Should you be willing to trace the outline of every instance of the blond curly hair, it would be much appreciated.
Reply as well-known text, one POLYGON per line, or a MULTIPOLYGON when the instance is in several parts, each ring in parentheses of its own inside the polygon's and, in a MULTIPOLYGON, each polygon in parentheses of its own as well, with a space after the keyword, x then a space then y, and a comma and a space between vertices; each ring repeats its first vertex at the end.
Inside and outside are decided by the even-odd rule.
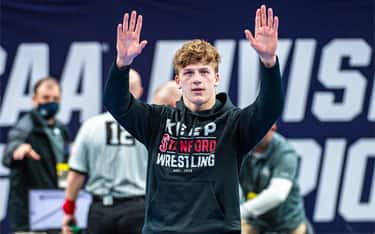
POLYGON ((207 64, 212 64, 215 72, 218 72, 218 65, 220 62, 220 56, 217 50, 213 45, 208 42, 204 40, 199 39, 195 39, 184 44, 176 53, 173 62, 175 73, 178 74, 179 70, 189 65, 194 64, 200 63, 207 64))

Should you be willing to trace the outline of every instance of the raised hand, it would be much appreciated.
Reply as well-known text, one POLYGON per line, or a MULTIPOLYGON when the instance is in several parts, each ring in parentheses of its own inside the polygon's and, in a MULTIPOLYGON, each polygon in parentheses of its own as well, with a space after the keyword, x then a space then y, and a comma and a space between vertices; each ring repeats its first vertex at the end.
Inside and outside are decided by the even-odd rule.
POLYGON ((268 67, 273 66, 276 62, 276 53, 278 37, 278 30, 279 20, 277 16, 273 16, 273 12, 272 8, 268 8, 268 16, 267 14, 265 5, 263 5, 257 9, 256 13, 255 22, 255 34, 254 37, 250 30, 246 29, 245 31, 245 35, 247 39, 250 43, 252 47, 256 50, 259 55, 262 62, 268 67))
POLYGON ((117 29, 117 40, 116 44, 117 52, 116 65, 120 68, 131 64, 134 58, 140 54, 145 47, 148 41, 144 40, 140 41, 140 37, 142 26, 142 15, 137 15, 136 11, 132 11, 130 18, 130 23, 129 20, 129 13, 124 13, 123 24, 118 24, 117 29))

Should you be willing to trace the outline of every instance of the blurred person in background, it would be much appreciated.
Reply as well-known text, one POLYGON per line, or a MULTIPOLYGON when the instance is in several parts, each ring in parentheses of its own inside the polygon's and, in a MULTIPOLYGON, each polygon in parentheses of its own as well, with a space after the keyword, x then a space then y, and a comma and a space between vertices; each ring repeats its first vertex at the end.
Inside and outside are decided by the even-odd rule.
POLYGON ((155 90, 152 100, 153 105, 154 104, 161 105, 165 105, 173 107, 176 107, 177 100, 178 102, 183 94, 174 80, 170 80, 155 90))
POLYGON ((242 165, 240 172, 240 190, 243 196, 244 200, 240 207, 242 223, 242 234, 263 234, 267 233, 294 234, 312 234, 313 230, 306 218, 303 201, 298 182, 298 176, 299 162, 297 153, 284 137, 276 132, 277 127, 275 123, 257 146, 249 152, 242 165))
POLYGON ((33 89, 32 104, 33 108, 23 116, 9 132, 6 146, 4 150, 3 165, 10 168, 10 187, 9 208, 11 231, 15 233, 30 231, 29 216, 29 191, 33 189, 58 189, 58 179, 56 165, 67 161, 68 131, 66 127, 59 121, 55 117, 59 109, 59 105, 61 97, 61 88, 57 80, 51 76, 38 80, 33 89))
MULTIPOLYGON (((63 205, 64 216, 62 226, 62 230, 64 234, 73 232, 73 224, 76 224, 75 209, 77 196, 85 181, 87 179, 85 190, 93 195, 93 201, 90 207, 87 222, 89 234, 112 234, 141 233, 144 220, 144 206, 145 186, 147 166, 147 151, 145 147, 117 123, 110 113, 107 112, 91 118, 84 122, 79 131, 72 148, 71 156, 69 163, 70 170, 68 174, 66 193, 66 199, 63 205)), ((140 76, 135 70, 130 70, 130 76, 129 83, 130 91, 134 97, 140 98, 143 92, 143 89, 140 76)))

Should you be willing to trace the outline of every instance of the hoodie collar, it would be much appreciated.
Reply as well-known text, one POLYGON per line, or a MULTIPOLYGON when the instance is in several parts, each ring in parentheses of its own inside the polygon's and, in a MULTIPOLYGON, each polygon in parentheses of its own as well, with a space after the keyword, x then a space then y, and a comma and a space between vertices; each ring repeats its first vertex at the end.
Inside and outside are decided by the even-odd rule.
POLYGON ((184 104, 183 102, 183 98, 181 96, 181 99, 177 102, 176 107, 179 110, 184 110, 187 112, 199 117, 213 117, 221 114, 235 107, 230 100, 227 94, 225 93, 220 93, 216 95, 216 100, 214 105, 211 109, 202 111, 195 112, 191 112, 184 104))

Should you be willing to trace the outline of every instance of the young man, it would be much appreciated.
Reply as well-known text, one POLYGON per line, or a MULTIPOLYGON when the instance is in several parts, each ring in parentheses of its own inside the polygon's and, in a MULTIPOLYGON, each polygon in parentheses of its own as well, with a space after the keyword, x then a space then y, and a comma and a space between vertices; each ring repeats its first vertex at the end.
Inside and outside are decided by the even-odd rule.
POLYGON ((129 22, 129 15, 125 13, 123 23, 117 26, 117 61, 111 69, 104 96, 104 103, 113 116, 132 134, 148 147, 149 157, 148 175, 146 189, 146 215, 143 230, 144 234, 181 233, 240 233, 240 219, 238 189, 238 175, 243 156, 262 138, 281 113, 283 102, 280 73, 276 57, 278 18, 273 16, 272 9, 268 9, 268 20, 265 5, 257 10, 255 36, 248 30, 244 30, 247 38, 260 56, 262 81, 259 95, 255 103, 242 110, 234 106, 225 93, 217 94, 215 88, 219 81, 218 65, 220 57, 216 49, 210 44, 201 40, 194 40, 185 44, 176 54, 174 59, 175 79, 182 92, 182 101, 178 102, 176 108, 156 105, 147 105, 133 98, 129 92, 128 83, 129 69, 134 58, 140 54, 148 41, 140 41, 140 34, 142 26, 142 16, 137 17, 136 12, 132 11, 129 22))
MULTIPOLYGON (((124 234, 128 233, 133 234, 141 233, 144 220, 144 202, 146 181, 147 161, 147 150, 144 145, 138 141, 118 124, 108 112, 95 116, 85 121, 80 129, 73 146, 72 156, 70 157, 69 164, 70 170, 68 174, 66 193, 66 200, 63 206, 64 214, 62 229, 64 234, 72 233, 72 229, 69 226, 70 222, 75 222, 75 217, 74 213, 75 203, 79 191, 87 176, 86 190, 93 195, 93 201, 90 207, 88 218, 88 232, 91 234, 124 234)), ((136 71, 130 69, 130 76, 129 81, 130 91, 135 98, 140 98, 143 92, 143 89, 140 76, 136 71)))
POLYGON ((10 131, 8 137, 8 141, 4 151, 3 164, 11 169, 10 180, 11 180, 9 205, 10 215, 11 230, 16 233, 30 230, 29 219, 29 202, 28 194, 31 189, 58 189, 58 180, 56 168, 56 164, 67 160, 66 149, 68 142, 68 135, 67 128, 60 122, 55 117, 59 107, 61 92, 60 86, 56 79, 49 76, 38 81, 34 86, 32 99, 33 109, 23 116, 18 122, 10 131))
POLYGON ((245 159, 240 172, 240 182, 242 190, 242 194, 246 201, 241 204, 242 232, 244 234, 276 233, 297 234, 313 233, 312 229, 308 224, 305 214, 302 195, 301 197, 298 182, 298 158, 297 154, 290 144, 280 134, 276 133, 276 125, 273 125, 261 142, 253 149, 245 159))

